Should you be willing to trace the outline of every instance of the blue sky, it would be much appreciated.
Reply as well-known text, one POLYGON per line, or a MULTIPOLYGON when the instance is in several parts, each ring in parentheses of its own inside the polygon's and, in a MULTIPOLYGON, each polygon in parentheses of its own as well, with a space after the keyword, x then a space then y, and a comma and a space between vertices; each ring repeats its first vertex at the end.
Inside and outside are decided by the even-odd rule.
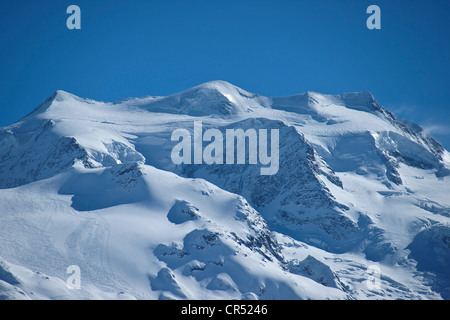
POLYGON ((291 95, 309 90, 333 94, 352 91, 370 90, 379 102, 401 118, 419 123, 433 134, 446 148, 450 149, 449 60, 450 0, 369 0, 257 0, 157 1, 93 0, 37 0, 29 1, 17 0, 0 5, 0 126, 9 125, 28 113, 58 88, 83 97, 111 101, 133 96, 164 95, 177 92, 210 80, 226 80, 249 91, 268 96, 291 95), (81 7, 82 30, 67 30, 66 25, 66 8, 73 3, 81 7), (366 7, 376 3, 381 9, 381 30, 367 30, 366 25, 366 7))

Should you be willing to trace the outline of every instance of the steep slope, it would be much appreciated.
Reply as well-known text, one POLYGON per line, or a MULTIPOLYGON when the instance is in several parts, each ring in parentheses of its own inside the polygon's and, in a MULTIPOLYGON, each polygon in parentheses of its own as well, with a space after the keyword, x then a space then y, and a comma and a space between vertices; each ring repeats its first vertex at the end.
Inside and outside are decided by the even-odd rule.
POLYGON ((294 127, 289 127, 281 121, 270 120, 263 118, 255 118, 237 122, 218 128, 223 132, 230 128, 246 130, 251 129, 279 130, 279 137, 280 141, 279 152, 280 163, 278 172, 274 175, 260 175, 260 166, 248 164, 221 165, 217 164, 199 166, 194 164, 188 165, 180 165, 174 172, 190 177, 203 178, 228 191, 242 195, 267 219, 273 229, 282 232, 300 240, 310 242, 334 252, 343 252, 347 251, 363 239, 362 231, 349 215, 344 214, 348 209, 345 205, 339 204, 321 179, 325 180, 339 188, 343 186, 339 179, 321 159, 315 152, 312 147, 294 127))
MULTIPOLYGON (((43 273, 51 279, 47 282, 49 291, 63 294, 58 297, 51 295, 47 298, 113 298, 122 295, 143 299, 171 299, 239 298, 250 296, 263 299, 334 298, 345 298, 345 294, 335 289, 324 288, 321 284, 286 272, 287 267, 275 238, 271 234, 263 218, 241 197, 225 192, 202 180, 188 180, 145 165, 129 163, 106 168, 88 169, 79 164, 52 178, 1 192, 2 202, 0 245, 3 259, 10 263, 43 273), (82 291, 63 290, 62 281, 69 277, 65 273, 69 265, 78 265, 81 271, 82 291), (181 218, 189 211, 196 212, 187 219, 181 218), (63 279, 53 283, 56 278, 63 279)), ((33 298, 28 290, 33 285, 24 281, 19 272, 13 283, 26 297, 33 298)), ((10 284, 15 274, 3 272, 2 279, 10 284)))

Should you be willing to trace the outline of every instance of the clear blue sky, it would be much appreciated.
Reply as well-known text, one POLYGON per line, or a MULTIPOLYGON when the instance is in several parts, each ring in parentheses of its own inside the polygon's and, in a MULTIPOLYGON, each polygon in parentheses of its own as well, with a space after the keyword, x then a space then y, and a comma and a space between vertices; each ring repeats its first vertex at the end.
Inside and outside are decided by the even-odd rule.
POLYGON ((57 89, 65 90, 80 96, 107 101, 112 101, 131 96, 164 95, 177 92, 210 80, 226 80, 249 91, 268 96, 290 95, 308 90, 334 94, 343 92, 367 90, 372 92, 378 101, 401 118, 417 122, 428 129, 446 148, 450 149, 450 92, 449 87, 450 61, 449 56, 450 0, 291 0, 201 0, 197 1, 181 0, 70 0, 16 0, 2 3, 0 7, 0 126, 11 124, 29 112, 57 89), (82 30, 67 30, 66 25, 66 8, 72 4, 79 5, 82 13, 82 30), (368 30, 366 26, 366 9, 371 3, 381 7, 382 30, 368 30))

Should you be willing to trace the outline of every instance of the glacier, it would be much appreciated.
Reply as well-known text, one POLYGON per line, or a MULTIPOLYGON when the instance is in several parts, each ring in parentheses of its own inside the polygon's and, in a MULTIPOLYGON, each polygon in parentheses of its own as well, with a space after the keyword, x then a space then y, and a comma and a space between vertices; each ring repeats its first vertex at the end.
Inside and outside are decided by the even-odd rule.
POLYGON ((416 124, 398 119, 378 103, 369 91, 333 95, 310 92, 284 97, 268 97, 248 92, 225 81, 212 81, 169 96, 149 96, 110 102, 95 101, 58 90, 32 112, 12 125, 0 129, 0 299, 450 299, 450 153, 416 124), (212 128, 224 132, 228 129, 275 129, 279 131, 279 171, 273 175, 260 175, 261 164, 173 164, 170 153, 177 142, 171 140, 172 132, 182 128, 192 133, 194 121, 201 121, 204 130, 212 128), (81 271, 81 287, 78 291, 67 287, 67 267, 77 265, 81 271), (378 270, 376 287, 371 282, 372 270, 378 270))

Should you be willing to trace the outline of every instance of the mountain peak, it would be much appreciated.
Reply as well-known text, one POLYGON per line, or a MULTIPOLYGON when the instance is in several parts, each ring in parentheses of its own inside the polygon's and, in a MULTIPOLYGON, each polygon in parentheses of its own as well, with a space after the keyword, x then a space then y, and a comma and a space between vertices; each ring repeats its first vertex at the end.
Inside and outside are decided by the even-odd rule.
POLYGON ((181 93, 184 93, 193 91, 199 94, 204 94, 213 91, 218 93, 224 96, 232 102, 233 98, 238 98, 239 96, 247 98, 254 98, 258 96, 258 95, 249 92, 226 81, 220 80, 216 80, 212 81, 206 82, 196 86, 181 93))
POLYGON ((373 106, 373 104, 378 104, 371 92, 367 91, 363 91, 359 92, 348 92, 340 94, 339 97, 345 105, 349 107, 361 106, 370 107, 368 106, 373 106))
POLYGON ((63 90, 56 90, 53 94, 49 96, 46 100, 37 107, 30 113, 21 119, 25 119, 32 116, 45 113, 51 110, 59 109, 60 112, 66 110, 71 109, 70 107, 74 105, 74 102, 82 103, 86 103, 93 102, 94 100, 82 98, 70 93, 63 90))
POLYGON ((71 93, 67 92, 63 90, 57 90, 51 95, 52 100, 62 101, 67 100, 71 98, 80 99, 79 97, 71 93))
POLYGON ((232 89, 239 88, 229 82, 222 80, 211 80, 213 81, 208 81, 198 85, 193 88, 210 88, 219 90, 223 88, 227 88, 232 89))
POLYGON ((155 112, 161 112, 183 114, 194 116, 205 116, 209 115, 222 116, 236 115, 251 109, 251 108, 260 106, 264 98, 252 93, 246 91, 228 82, 220 80, 209 81, 178 93, 173 94, 143 106, 147 110, 155 112))

